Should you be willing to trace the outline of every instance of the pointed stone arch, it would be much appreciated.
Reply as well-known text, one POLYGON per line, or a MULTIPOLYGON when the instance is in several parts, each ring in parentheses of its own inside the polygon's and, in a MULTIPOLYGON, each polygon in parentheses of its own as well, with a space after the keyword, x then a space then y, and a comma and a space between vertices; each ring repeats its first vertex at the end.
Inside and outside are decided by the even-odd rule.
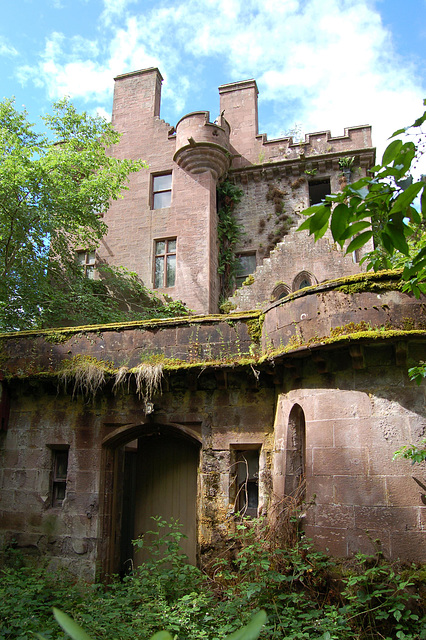
POLYGON ((289 415, 288 422, 286 449, 285 476, 285 486, 284 491, 285 495, 293 495, 303 499, 305 492, 306 458, 306 425, 305 414, 301 406, 296 403, 292 408, 289 415))
POLYGON ((292 286, 292 291, 294 292, 307 287, 317 285, 317 280, 314 275, 310 272, 306 270, 303 270, 297 274, 293 281, 292 286))

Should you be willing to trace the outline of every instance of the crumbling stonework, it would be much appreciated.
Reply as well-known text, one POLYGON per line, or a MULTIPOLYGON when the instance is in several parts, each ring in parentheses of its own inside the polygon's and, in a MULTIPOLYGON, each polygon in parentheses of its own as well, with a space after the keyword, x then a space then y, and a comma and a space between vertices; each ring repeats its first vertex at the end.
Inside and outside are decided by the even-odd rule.
MULTIPOLYGON (((406 369, 426 356, 426 302, 403 293, 399 273, 362 274, 357 256, 344 256, 326 237, 316 244, 296 227, 300 210, 309 204, 311 180, 329 181, 332 191, 351 175, 343 176, 338 159, 353 156, 352 173, 364 174, 374 160, 369 127, 352 127, 337 139, 326 132, 307 135, 302 144, 288 138, 268 141, 257 129, 257 87, 253 79, 219 87, 221 115, 214 123, 204 111, 186 115, 173 128, 159 118, 161 77, 156 68, 117 77, 112 121, 124 137, 115 153, 122 157, 147 159, 150 169, 131 176, 130 191, 104 215, 109 231, 98 252, 98 258, 135 270, 149 287, 161 281, 158 291, 182 298, 200 314, 174 319, 0 334, 0 544, 14 546, 36 557, 47 557, 52 568, 64 565, 87 579, 127 569, 142 560, 133 554, 131 540, 151 528, 151 515, 179 518, 188 537, 185 548, 191 561, 201 563, 225 542, 242 513, 250 516, 263 515, 276 525, 290 504, 303 532, 317 547, 340 557, 381 548, 386 557, 426 561, 425 502, 408 460, 391 461, 394 451, 408 442, 417 442, 426 431, 425 388, 409 381, 406 369), (230 301, 234 309, 230 315, 216 315, 219 301, 216 188, 224 176, 244 193, 234 212, 245 231, 236 253, 254 255, 257 267, 230 301), (163 269, 177 267, 168 280, 163 269)), ((283 543, 291 537, 282 529, 283 543)), ((424 466, 415 470, 421 480, 424 466)))

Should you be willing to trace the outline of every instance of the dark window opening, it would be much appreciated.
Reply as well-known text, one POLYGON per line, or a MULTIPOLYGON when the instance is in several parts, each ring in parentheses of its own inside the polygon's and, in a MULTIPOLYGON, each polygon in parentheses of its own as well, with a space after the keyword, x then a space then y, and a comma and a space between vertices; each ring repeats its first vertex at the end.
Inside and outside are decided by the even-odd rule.
POLYGON ((304 278, 300 283, 299 285, 299 289, 304 289, 302 288, 310 287, 311 285, 310 281, 308 279, 304 278))
POLYGON ((256 268, 256 253, 250 253, 248 254, 243 254, 237 255, 237 262, 235 279, 236 287, 237 288, 241 287, 246 278, 254 272, 256 268))
POLYGON ((321 180, 317 180, 308 182, 309 194, 309 200, 310 206, 317 204, 324 200, 325 196, 331 193, 330 179, 325 179, 321 180))
POLYGON ((52 506, 55 507, 61 506, 66 496, 67 474, 68 468, 68 448, 62 448, 52 448, 52 506))
POLYGON ((235 463, 236 470, 235 475, 236 496, 235 503, 235 510, 244 515, 254 517, 258 516, 259 494, 259 449, 236 450, 235 463))
POLYGON ((152 183, 152 209, 159 209, 163 208, 170 207, 171 203, 172 177, 172 173, 162 174, 164 175, 153 176, 152 183))
POLYGON ((154 285, 155 288, 172 287, 175 285, 176 277, 176 250, 177 242, 176 238, 173 238, 156 241, 155 245, 154 285))

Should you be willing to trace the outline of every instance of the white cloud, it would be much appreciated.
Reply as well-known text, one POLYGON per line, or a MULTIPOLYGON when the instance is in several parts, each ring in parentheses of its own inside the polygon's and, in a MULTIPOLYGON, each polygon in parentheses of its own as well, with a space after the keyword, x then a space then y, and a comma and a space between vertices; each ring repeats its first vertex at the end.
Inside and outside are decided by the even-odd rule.
POLYGON ((345 126, 368 123, 373 124, 376 142, 381 141, 395 129, 413 120, 421 112, 423 88, 415 67, 395 53, 390 35, 383 26, 380 15, 369 0, 164 0, 150 10, 139 0, 104 0, 96 42, 79 38, 66 39, 59 33, 50 36, 40 62, 31 71, 28 67, 20 73, 23 80, 31 73, 35 82, 44 83, 51 98, 65 94, 101 103, 112 91, 112 78, 118 74, 151 66, 158 66, 166 80, 163 89, 163 102, 176 120, 187 110, 188 98, 212 83, 208 75, 213 74, 223 83, 253 77, 257 79, 260 92, 260 117, 271 138, 296 122, 302 122, 306 132, 330 128, 335 135, 341 134, 345 126))
POLYGON ((4 56, 13 57, 18 55, 18 52, 15 47, 14 47, 10 44, 9 44, 7 40, 1 36, 0 37, 0 56, 4 56))

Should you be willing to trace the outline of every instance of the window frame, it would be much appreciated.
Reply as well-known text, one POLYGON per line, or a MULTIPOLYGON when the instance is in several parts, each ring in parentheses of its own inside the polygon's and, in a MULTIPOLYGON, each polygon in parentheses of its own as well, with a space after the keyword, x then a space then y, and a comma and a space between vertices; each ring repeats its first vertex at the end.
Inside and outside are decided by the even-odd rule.
POLYGON ((170 171, 160 173, 151 175, 151 189, 150 206, 151 210, 159 210, 168 208, 171 206, 172 190, 172 176, 174 172, 170 171), (170 202, 165 206, 155 206, 155 198, 156 194, 164 194, 166 193, 170 193, 170 202), (166 189, 162 188, 156 188, 155 183, 158 178, 162 178, 166 176, 170 176, 170 187, 166 189))
POLYGON ((153 288, 156 289, 173 288, 176 284, 177 249, 177 237, 170 237, 166 238, 154 239, 154 249, 153 272, 153 288), (173 284, 167 284, 167 280, 169 268, 168 265, 168 258, 171 256, 175 256, 174 279, 173 284), (162 284, 157 284, 157 272, 156 268, 157 262, 157 258, 162 258, 163 262, 163 271, 162 284), (165 242, 165 249, 163 253, 157 253, 157 244, 165 242), (169 242, 174 242, 175 244, 174 250, 169 251, 169 242))
POLYGON ((259 442, 255 444, 245 444, 231 445, 231 456, 232 463, 231 467, 233 470, 231 474, 231 487, 230 496, 234 505, 234 511, 245 517, 257 517, 259 512, 260 500, 260 493, 259 489, 260 479, 260 468, 261 450, 262 446, 259 442), (256 506, 249 506, 250 495, 248 489, 249 486, 256 489, 256 506), (257 470, 251 473, 250 468, 250 457, 256 456, 256 464, 257 470), (242 465, 246 464, 247 473, 243 479, 242 465), (243 458, 246 453, 247 459, 243 458))
POLYGON ((314 179, 308 181, 308 192, 309 206, 313 206, 313 205, 321 203, 324 199, 326 195, 331 195, 331 178, 326 176, 326 177, 314 179), (328 188, 326 194, 324 188, 324 193, 323 197, 319 200, 314 201, 314 199, 311 194, 311 190, 316 187, 324 186, 327 184, 328 188))
POLYGON ((240 252, 236 253, 237 267, 234 278, 235 280, 235 288, 237 289, 241 287, 243 283, 248 277, 254 273, 257 267, 257 255, 256 251, 247 251, 245 252, 240 252), (237 273, 238 269, 238 260, 243 257, 254 257, 254 263, 255 261, 254 270, 241 275, 237 273))
POLYGON ((50 502, 52 507, 62 507, 63 503, 66 498, 69 463, 69 445, 48 445, 51 450, 51 470, 50 493, 50 502), (59 474, 59 465, 65 461, 65 473, 62 475, 59 474), (62 495, 64 497, 57 497, 62 495))
POLYGON ((96 260, 96 251, 88 249, 76 250, 76 255, 78 266, 82 268, 83 270, 84 277, 91 280, 95 280, 96 260), (79 260, 79 256, 84 256, 84 262, 79 260), (91 255, 94 255, 92 260, 91 255), (90 273, 92 275, 87 275, 90 273))

